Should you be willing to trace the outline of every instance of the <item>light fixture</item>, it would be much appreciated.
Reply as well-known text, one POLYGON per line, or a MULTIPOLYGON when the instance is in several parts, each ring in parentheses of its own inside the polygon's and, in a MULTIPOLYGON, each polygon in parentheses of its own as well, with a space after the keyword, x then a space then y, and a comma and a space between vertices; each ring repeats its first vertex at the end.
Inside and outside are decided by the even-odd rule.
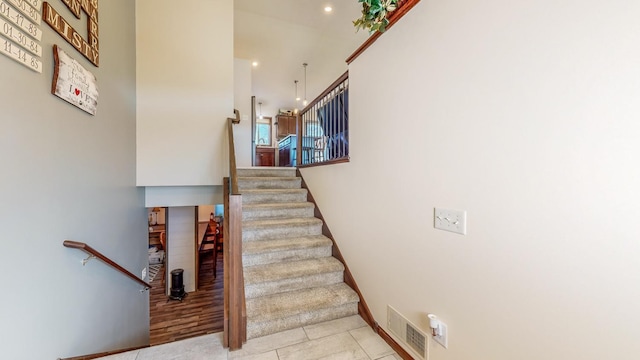
POLYGON ((328 13, 332 12, 332 10, 333 10, 331 6, 326 6, 324 9, 324 11, 328 13))
POLYGON ((295 98, 296 102, 300 101, 301 100, 299 96, 298 95, 298 80, 294 80, 295 86, 295 98))
POLYGON ((259 102, 259 108, 260 112, 259 115, 259 119, 263 119, 262 108, 261 109, 262 103, 263 102, 259 102))
POLYGON ((259 64, 257 61, 253 61, 252 64, 253 67, 257 67, 259 64))
POLYGON ((303 106, 307 106, 308 103, 307 98, 307 68, 308 64, 307 63, 303 63, 304 71, 304 95, 303 106))

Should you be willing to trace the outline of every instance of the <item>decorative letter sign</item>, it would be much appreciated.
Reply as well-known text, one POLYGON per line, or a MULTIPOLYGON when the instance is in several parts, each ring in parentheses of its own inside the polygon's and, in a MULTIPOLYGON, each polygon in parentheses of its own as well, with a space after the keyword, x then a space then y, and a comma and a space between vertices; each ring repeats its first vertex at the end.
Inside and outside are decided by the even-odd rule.
POLYGON ((43 13, 44 21, 48 24, 68 42, 88 59, 92 63, 97 67, 99 66, 98 14, 98 0, 61 0, 79 20, 81 17, 81 12, 85 12, 89 17, 87 24, 88 41, 83 38, 48 2, 44 2, 43 13))
POLYGON ((92 115, 96 113, 98 101, 98 92, 97 81, 94 75, 83 67, 75 60, 70 57, 63 51, 54 44, 53 48, 55 64, 52 88, 52 93, 64 100, 92 115))
POLYGON ((0 53, 37 72, 42 74, 42 63, 40 59, 42 52, 42 48, 40 42, 42 35, 42 31, 39 26, 41 19, 39 10, 42 5, 41 0, 0 0, 0 39, 0 53))

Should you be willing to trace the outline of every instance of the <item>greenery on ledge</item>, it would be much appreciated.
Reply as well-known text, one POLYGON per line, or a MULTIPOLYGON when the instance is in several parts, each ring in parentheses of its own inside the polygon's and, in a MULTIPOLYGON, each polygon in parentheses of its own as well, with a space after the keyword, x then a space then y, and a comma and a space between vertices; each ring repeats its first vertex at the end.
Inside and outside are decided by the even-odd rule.
POLYGON ((397 7, 398 0, 358 0, 362 5, 362 17, 352 22, 357 30, 361 29, 367 29, 370 34, 377 31, 384 32, 389 22, 387 18, 388 13, 395 11, 397 7))

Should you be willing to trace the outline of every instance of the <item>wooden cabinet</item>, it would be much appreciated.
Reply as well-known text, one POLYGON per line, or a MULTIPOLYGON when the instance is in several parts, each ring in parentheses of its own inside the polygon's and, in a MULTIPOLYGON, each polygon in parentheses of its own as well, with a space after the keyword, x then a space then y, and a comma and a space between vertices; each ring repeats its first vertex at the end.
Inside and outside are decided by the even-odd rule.
POLYGON ((272 148, 256 147, 256 157, 255 162, 256 162, 255 166, 275 166, 275 150, 276 149, 272 148))
POLYGON ((279 167, 287 167, 296 166, 296 136, 288 136, 281 140, 280 140, 278 149, 279 155, 279 167))
POLYGON ((277 121, 277 136, 279 139, 291 134, 292 135, 296 135, 297 121, 297 116, 279 115, 276 117, 277 121))

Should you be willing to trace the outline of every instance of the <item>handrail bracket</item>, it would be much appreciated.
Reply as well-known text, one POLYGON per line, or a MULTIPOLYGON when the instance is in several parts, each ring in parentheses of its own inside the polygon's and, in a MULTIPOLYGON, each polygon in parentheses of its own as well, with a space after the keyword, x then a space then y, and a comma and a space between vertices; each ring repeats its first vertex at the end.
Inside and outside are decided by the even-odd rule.
POLYGON ((84 266, 90 261, 94 259, 98 259, 97 258, 95 255, 91 255, 89 256, 85 259, 82 260, 82 265, 84 266))

